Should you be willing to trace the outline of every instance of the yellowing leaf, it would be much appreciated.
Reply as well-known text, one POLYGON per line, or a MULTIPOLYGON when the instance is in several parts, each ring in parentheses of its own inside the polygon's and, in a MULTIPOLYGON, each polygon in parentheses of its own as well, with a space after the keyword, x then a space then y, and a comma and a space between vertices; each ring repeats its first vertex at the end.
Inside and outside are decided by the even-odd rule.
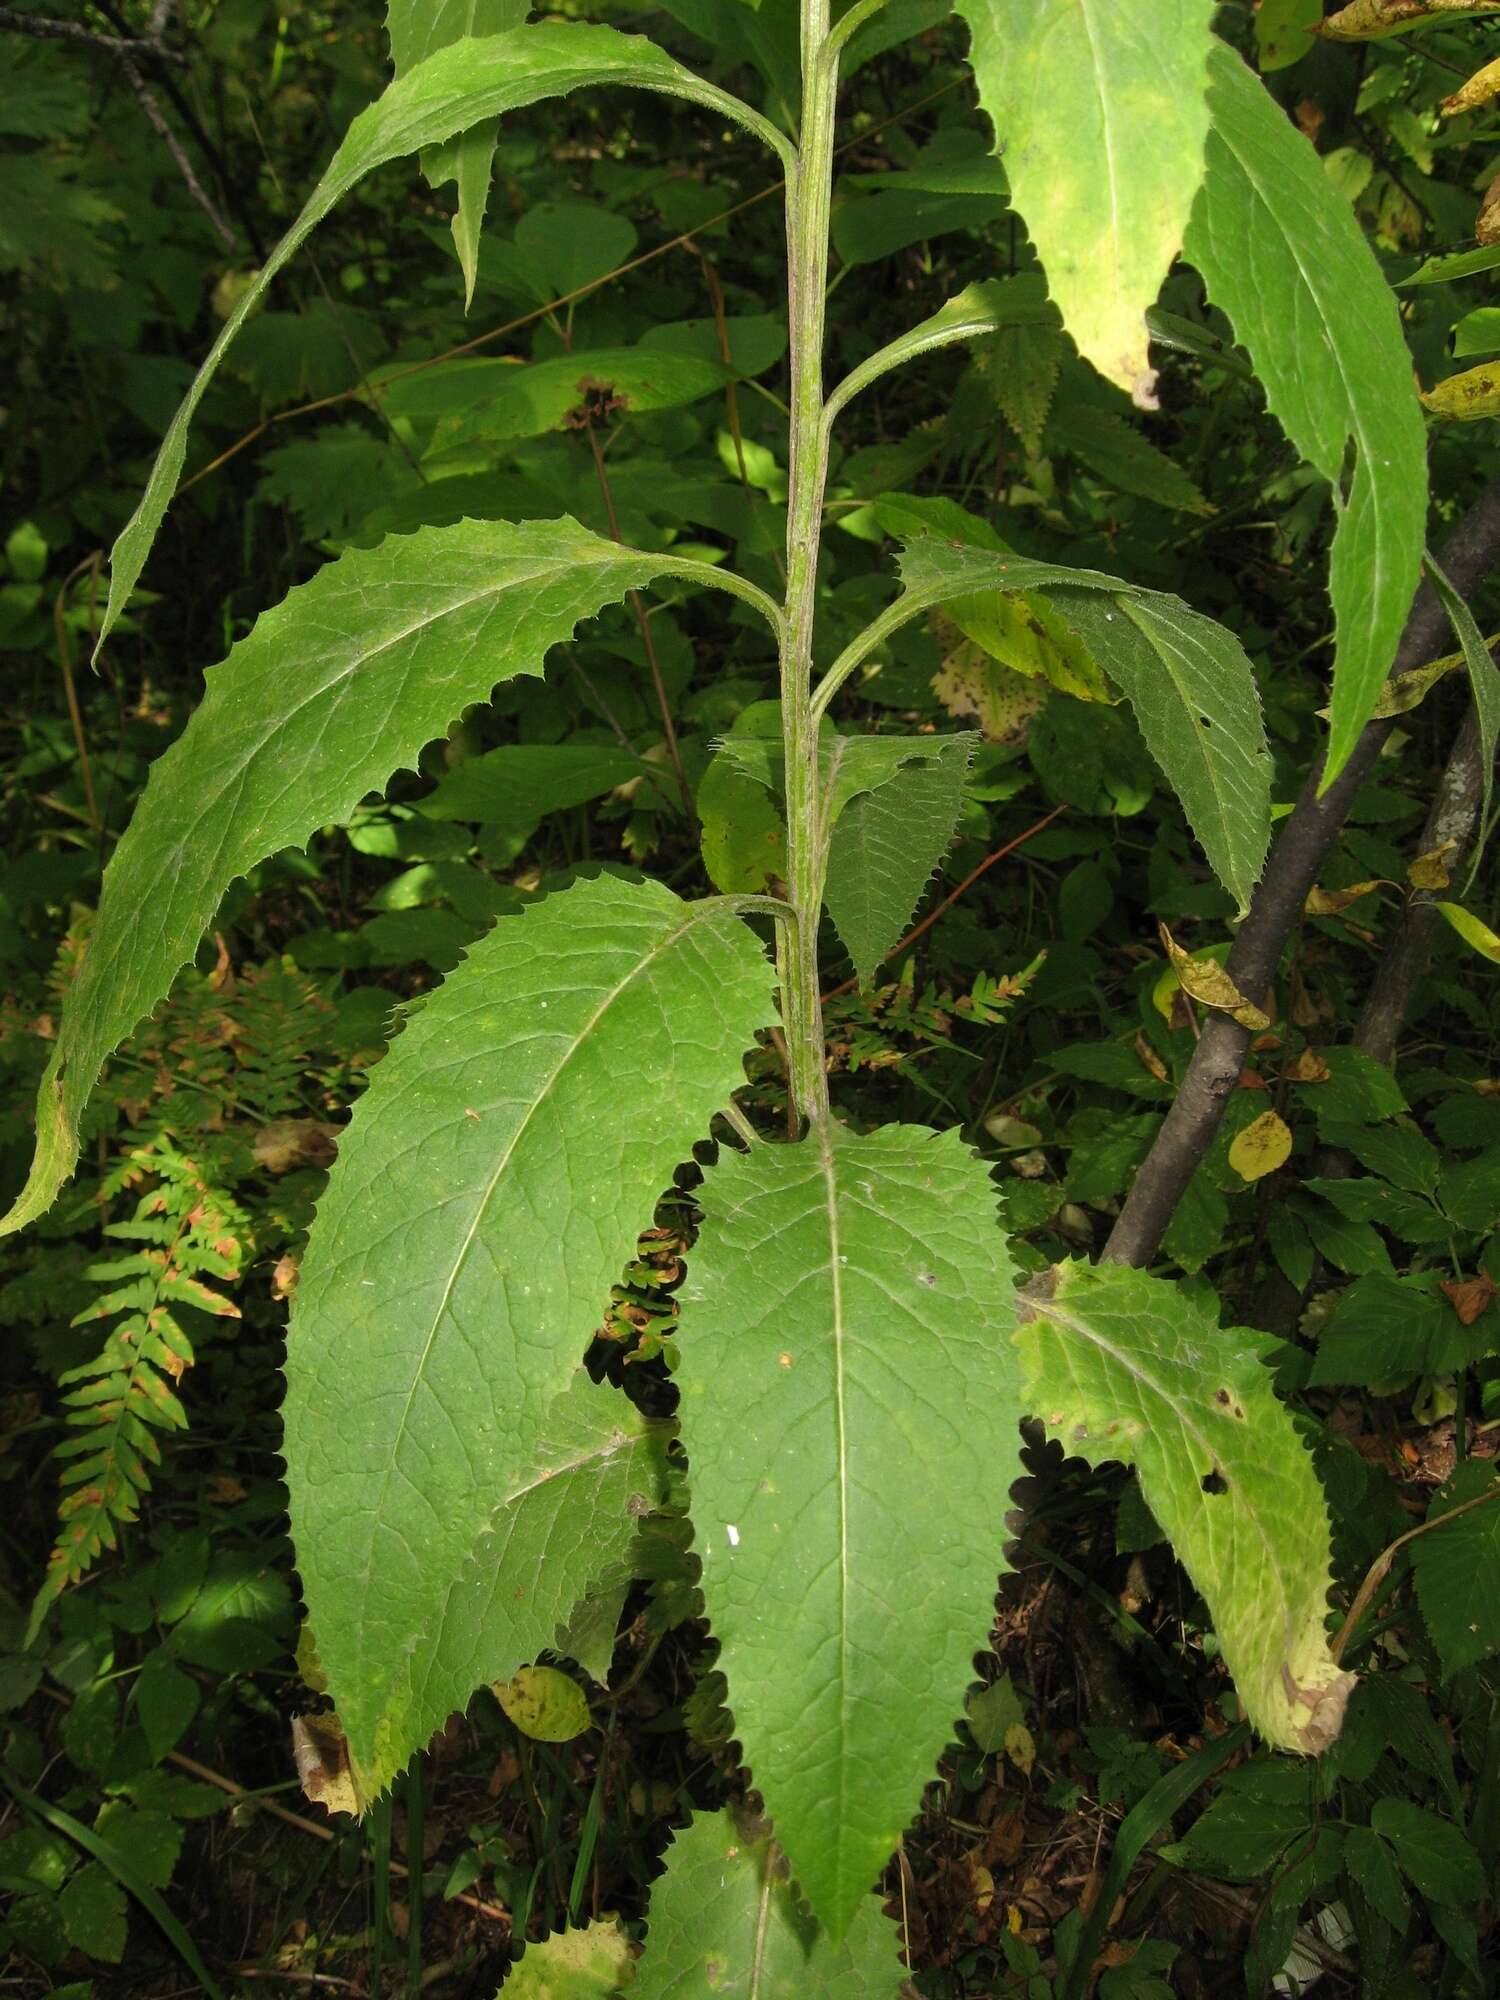
POLYGON ((1214 960, 1192 956, 1175 942, 1165 924, 1159 922, 1158 931, 1181 988, 1198 1004, 1229 1013, 1239 1024, 1253 1033, 1270 1027, 1270 1017, 1241 994, 1223 967, 1214 960))
POLYGON ((1449 421, 1470 422, 1500 414, 1500 364, 1486 363, 1447 378, 1429 391, 1419 391, 1421 404, 1434 415, 1449 421))
POLYGON ((304 1795, 313 1803, 322 1805, 331 1813, 362 1814, 369 1799, 353 1763, 344 1730, 336 1714, 330 1712, 293 1717, 292 1724, 293 1754, 304 1795))
POLYGON ((1457 850, 1457 841, 1451 838, 1418 856, 1410 865, 1407 871, 1408 882, 1416 889, 1430 891, 1448 887, 1452 879, 1447 866, 1448 857, 1457 850))
POLYGON ((958 8, 971 29, 970 55, 981 105, 994 125, 1015 202, 1046 271, 1051 295, 1082 355, 1143 408, 1156 408, 1145 316, 1181 247, 1184 229, 1200 182, 1209 121, 1206 93, 1212 9, 1195 0, 962 0, 958 8))
POLYGON ((1500 12, 1500 0, 1456 0, 1353 0, 1322 23, 1318 31, 1328 39, 1343 41, 1373 40, 1408 32, 1436 22, 1475 18, 1500 12))
POLYGON ((1315 885, 1308 893, 1304 903, 1304 912, 1310 916, 1326 917, 1337 914, 1383 885, 1379 877, 1336 890, 1329 890, 1315 885))
POLYGON ((1439 108, 1444 115, 1452 116, 1484 105, 1500 94, 1500 58, 1485 65, 1471 76, 1461 88, 1442 101, 1439 108))
MULTIPOLYGON (((976 720, 986 742, 1016 746, 1025 743, 1032 721, 1048 700, 1045 688, 949 629, 952 647, 947 651, 942 668, 933 678, 932 688, 945 709, 956 718, 976 720)), ((935 627, 946 622, 934 620, 935 627)))
POLYGON ((1044 596, 1014 597, 994 592, 954 600, 945 608, 958 629, 992 658, 1024 676, 1046 680, 1063 692, 1086 701, 1112 701, 1110 688, 1087 645, 1051 610, 1044 596))
POLYGON ((503 1992, 513 2000, 609 2000, 634 1979, 635 1961, 629 1938, 617 1920, 607 1920, 552 1935, 540 1943, 529 1944, 508 1975, 503 1992))
POLYGON ((546 1666, 523 1667, 510 1681, 493 1684, 493 1690, 505 1714, 523 1735, 541 1742, 566 1742, 582 1734, 593 1725, 587 1697, 576 1681, 559 1669, 546 1666))
POLYGON ((1274 1110, 1268 1110, 1256 1118, 1237 1136, 1228 1149, 1229 1164, 1246 1182, 1253 1182, 1274 1171, 1285 1163, 1292 1149, 1292 1135, 1287 1125, 1274 1110))
POLYGON ((1372 719, 1382 719, 1408 712, 1417 707, 1435 684, 1464 664, 1463 653, 1456 652, 1441 659, 1393 676, 1385 682, 1372 714, 1372 719))
POLYGON ((1007 1759, 1025 1776, 1029 1776, 1034 1765, 1036 1752, 1034 1739, 1028 1728, 1023 1723, 1015 1723, 1006 1728, 1004 1739, 1004 1746, 1007 1759))
POLYGON ((1433 905, 1461 938, 1480 954, 1493 962, 1500 964, 1500 937, 1476 916, 1458 904, 1440 902, 1433 905))

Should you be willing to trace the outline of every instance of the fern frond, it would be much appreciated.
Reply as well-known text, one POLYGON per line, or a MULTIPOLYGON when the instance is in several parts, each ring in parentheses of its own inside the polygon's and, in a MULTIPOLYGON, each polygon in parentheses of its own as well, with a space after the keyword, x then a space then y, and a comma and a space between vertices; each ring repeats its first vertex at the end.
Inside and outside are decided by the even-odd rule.
POLYGON ((119 1161, 103 1184, 110 1195, 145 1184, 132 1217, 106 1225, 105 1235, 133 1249, 90 1266, 85 1275, 106 1289, 74 1319, 74 1325, 112 1321, 98 1354, 60 1377, 69 1434, 53 1449, 60 1468, 59 1534, 30 1614, 33 1633, 60 1592, 79 1581, 104 1551, 118 1548, 120 1529, 136 1520, 162 1453, 157 1434, 187 1429, 189 1418, 174 1387, 194 1364, 194 1350, 174 1308, 185 1306, 221 1317, 239 1317, 239 1307, 206 1280, 234 1280, 251 1246, 248 1217, 225 1191, 212 1185, 196 1162, 160 1132, 119 1161))

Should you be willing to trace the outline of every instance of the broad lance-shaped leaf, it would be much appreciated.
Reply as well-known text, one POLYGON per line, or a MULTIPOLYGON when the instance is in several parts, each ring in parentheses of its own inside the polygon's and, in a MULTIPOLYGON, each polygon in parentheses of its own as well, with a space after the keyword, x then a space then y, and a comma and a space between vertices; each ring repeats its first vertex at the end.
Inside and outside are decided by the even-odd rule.
POLYGON ((270 282, 312 230, 365 175, 391 160, 439 143, 518 108, 593 84, 630 85, 696 101, 755 132, 790 167, 791 145, 775 127, 739 100, 703 81, 646 38, 599 25, 544 22, 479 39, 462 39, 426 58, 353 120, 333 159, 300 215, 274 249, 231 313, 166 432, 140 504, 112 550, 110 592, 99 642, 101 646, 132 592, 180 478, 192 416, 224 353, 257 306, 270 282))
POLYGON ((698 1194, 705 1219, 686 1282, 678 1375, 701 1582, 742 1749, 797 1879, 821 1923, 843 1937, 912 1814, 957 1716, 992 1615, 1007 1495, 1018 1468, 1020 1402, 1010 1272, 987 1169, 954 1135, 894 1125, 862 1138, 835 1127, 802 1142, 723 1154, 698 1194))
MULTIPOLYGON (((571 1654, 574 1617, 593 1592, 605 1588, 630 1561, 643 1517, 664 1499, 668 1425, 646 1421, 621 1392, 594 1384, 580 1368, 544 1416, 529 1463, 509 1472, 498 1489, 480 1494, 466 1520, 459 1519, 466 1536, 430 1618, 397 1655, 398 1671, 379 1709, 370 1717, 341 1690, 346 1731, 352 1714, 359 1715, 357 1743, 375 1762, 359 1774, 367 1794, 380 1788, 482 1684, 508 1680, 547 1648, 571 1654)), ((294 1469, 299 1481, 319 1459, 318 1447, 303 1432, 294 1469)), ((359 1618, 362 1608, 324 1593, 324 1618, 359 1618)), ((340 1411, 352 1404, 359 1424, 370 1422, 361 1396, 346 1383, 340 1388, 340 1411)), ((386 1467, 373 1461, 365 1470, 372 1483, 386 1467)), ((293 1527, 303 1534, 300 1512, 293 1527)))
POLYGON ((834 825, 829 845, 825 897, 830 916, 861 980, 868 980, 905 929, 934 871, 951 843, 963 803, 965 777, 977 738, 969 734, 936 739, 942 748, 937 757, 907 764, 882 784, 851 799, 834 825))
MULTIPOLYGON (((553 1402, 572 1377, 615 1282, 673 1171, 743 1080, 743 1055, 773 1016, 770 970, 757 940, 723 902, 686 904, 657 883, 584 880, 494 928, 409 1020, 354 1110, 308 1245, 289 1334, 284 1432, 293 1529, 310 1617, 356 1760, 378 1784, 404 1763, 437 1696, 424 1694, 425 1653, 451 1606, 492 1510, 534 1475, 551 1433, 553 1402)), ((507 1576, 511 1589, 536 1587, 531 1570, 507 1576)))
POLYGON ((666 1853, 665 1872, 652 1887, 648 1911, 646 1949, 628 1993, 635 2000, 833 2000, 897 2000, 905 1982, 898 1933, 873 1896, 864 1897, 843 1941, 834 1943, 806 1909, 767 1826, 725 1810, 696 1816, 686 1828, 674 1832, 666 1853))
POLYGON ((668 572, 739 587, 712 567, 624 549, 565 517, 550 523, 465 522, 388 540, 373 550, 348 552, 268 612, 206 679, 206 695, 180 739, 153 765, 142 802, 106 871, 98 914, 39 1095, 37 1153, 26 1188, 0 1227, 0 1234, 20 1227, 47 1208, 77 1160, 78 1122, 105 1058, 165 994, 195 949, 230 884, 262 859, 287 847, 300 847, 323 825, 346 822, 364 795, 381 789, 471 703, 486 700, 497 683, 542 670, 547 647, 570 637, 578 621, 668 572))
POLYGON ((1046 270, 1051 292, 1081 353, 1144 408, 1156 407, 1145 316, 1180 249, 1190 207, 1203 175, 1211 0, 958 0, 958 10, 971 29, 970 57, 982 106, 992 122, 1015 202, 1046 270))
POLYGON ((1317 154, 1234 51, 1216 42, 1209 65, 1211 125, 1205 180, 1189 223, 1183 249, 1251 356, 1270 405, 1295 447, 1332 485, 1336 518, 1329 581, 1336 631, 1331 726, 1323 783, 1337 775, 1377 701, 1419 578, 1426 519, 1427 484, 1424 427, 1395 303, 1346 199, 1329 179, 1317 154))
POLYGON ((1057 1266, 1023 1288, 1021 1341, 1027 1405, 1066 1448, 1096 1465, 1115 1461, 1135 1468, 1146 1501, 1205 1600, 1248 1718, 1274 1747, 1315 1755, 1336 1738, 1355 1676, 1341 1670, 1330 1654, 1326 1630, 1330 1561, 1327 1507, 1305 1443, 1273 1391, 1263 1335, 1219 1327, 1205 1306, 1169 1282, 1128 1269, 1075 1263, 1057 1266))
POLYGON ((1177 793, 1190 826, 1221 881, 1243 911, 1263 865, 1269 840, 1271 767, 1252 667, 1237 639, 1225 628, 1167 594, 1135 589, 1118 579, 967 546, 929 534, 909 542, 900 560, 903 594, 844 657, 862 657, 871 644, 922 611, 991 591, 1044 599, 1048 611, 1076 634, 1131 703, 1148 748, 1177 793))
MULTIPOLYGON (((489 37, 522 27, 530 11, 530 0, 389 0, 386 23, 394 72, 398 78, 432 53, 464 37, 489 37)), ((447 144, 428 150, 421 165, 430 185, 438 187, 453 179, 457 184, 457 207, 451 228, 464 281, 466 310, 471 303, 477 275, 480 238, 491 178, 497 128, 494 124, 473 127, 447 144)))

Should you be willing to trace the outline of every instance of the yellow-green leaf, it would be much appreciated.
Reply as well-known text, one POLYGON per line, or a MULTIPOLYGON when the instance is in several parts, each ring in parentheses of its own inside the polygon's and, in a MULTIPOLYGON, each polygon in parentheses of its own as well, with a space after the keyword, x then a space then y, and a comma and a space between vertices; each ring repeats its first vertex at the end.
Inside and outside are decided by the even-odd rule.
POLYGON ((1456 904, 1440 902, 1433 905, 1461 938, 1480 954, 1495 963, 1500 964, 1500 936, 1471 912, 1456 904))
POLYGON ((1253 1182, 1274 1171, 1284 1164, 1292 1149, 1292 1133, 1275 1110, 1266 1110, 1239 1133, 1228 1149, 1229 1164, 1246 1182, 1253 1182))
POLYGON ((544 1665, 524 1667, 508 1681, 493 1684, 493 1692, 506 1715, 522 1734, 537 1742, 567 1742, 586 1732, 593 1725, 587 1697, 578 1683, 560 1669, 544 1665))
POLYGON ((1500 364, 1489 362, 1451 376, 1420 394, 1421 403, 1431 414, 1448 421, 1469 422, 1500 415, 1500 364))

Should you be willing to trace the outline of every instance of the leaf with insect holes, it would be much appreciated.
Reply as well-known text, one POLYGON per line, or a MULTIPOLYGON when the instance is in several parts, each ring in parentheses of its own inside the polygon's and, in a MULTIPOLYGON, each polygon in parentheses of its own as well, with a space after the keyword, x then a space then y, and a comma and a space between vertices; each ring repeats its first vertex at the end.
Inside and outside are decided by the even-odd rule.
POLYGON ((828 850, 825 898, 828 911, 861 980, 867 981, 905 930, 933 874, 952 841, 963 803, 966 774, 977 738, 966 734, 938 739, 940 755, 904 765, 886 781, 851 798, 834 824, 828 850))
MULTIPOLYGON (((496 35, 523 26, 530 11, 530 0, 390 0, 385 21, 395 76, 399 78, 428 56, 465 36, 480 37, 496 35)), ((422 157, 423 173, 434 189, 453 179, 457 185, 457 208, 451 227, 465 286, 465 310, 471 305, 478 268, 479 246, 489 190, 498 128, 494 123, 474 126, 445 144, 428 149, 422 157)))
MULTIPOLYGON (((372 1790, 387 1784, 454 1701, 492 1634, 475 1630, 491 1573, 501 1598, 536 1591, 536 1556, 557 1553, 546 1533, 504 1516, 508 1501, 539 1477, 557 1483, 557 1406, 669 1177, 744 1079, 743 1055, 773 1018, 770 970, 760 944, 725 903, 685 904, 659 884, 597 877, 554 894, 516 918, 503 918, 411 1016, 356 1104, 304 1255, 288 1339, 284 1423, 293 1534, 311 1624, 355 1760, 372 1790), (506 1538, 521 1533, 512 1568, 506 1538)), ((586 1562, 615 1554, 607 1538, 566 1577, 568 1602, 592 1581, 586 1562)), ((587 1539, 581 1506, 555 1533, 563 1541, 587 1539)), ((622 1410, 615 1425, 623 1448, 634 1421, 622 1410)), ((549 1630, 561 1608, 543 1599, 549 1630)))
POLYGON ((0 1229, 15 1230, 46 1209, 77 1160, 79 1121, 105 1058, 163 997, 196 948, 230 884, 271 853, 303 846, 320 827, 348 822, 363 797, 382 788, 471 703, 486 701, 497 684, 520 675, 541 675, 548 647, 571 636, 579 621, 664 573, 717 578, 711 566, 625 549, 564 518, 547 522, 466 521, 348 552, 267 612, 207 679, 205 696, 180 738, 154 763, 139 808, 110 860, 84 963, 66 999, 55 1048, 39 1094, 37 1150, 29 1181, 0 1229))
POLYGON ((1143 407, 1156 407, 1145 317, 1181 247, 1184 228, 1204 170, 1206 66, 1212 41, 1208 0, 964 0, 957 7, 971 31, 970 58, 981 104, 993 126, 1012 194, 1047 274, 1049 289, 1081 354, 1143 407))
POLYGON ((801 1888, 828 1931, 843 1937, 908 1821, 958 1716, 992 1613, 1008 1490, 1019 1469, 1019 1410, 1009 1266, 988 1171, 954 1134, 894 1125, 863 1138, 836 1127, 801 1142, 722 1154, 698 1193, 705 1218, 684 1291, 678 1383, 704 1597, 742 1748, 801 1888))
POLYGON ((1253 670, 1239 642, 1228 630, 1169 595, 1134 588, 1118 579, 962 544, 942 535, 922 534, 907 542, 899 563, 905 593, 887 617, 891 628, 927 609, 995 592, 1024 600, 1040 594, 1051 617, 1067 627, 1130 701, 1148 748, 1177 793, 1190 826, 1219 878, 1243 911, 1259 876, 1269 842, 1271 765, 1253 670))
POLYGON ((1418 581, 1426 522, 1426 438, 1396 304, 1347 199, 1332 183, 1317 153, 1233 50, 1215 42, 1209 66, 1212 123, 1204 181, 1182 247, 1251 356, 1271 407, 1298 452, 1332 484, 1336 520, 1329 579, 1336 631, 1332 715, 1323 782, 1330 782, 1346 760, 1382 689, 1418 581))
POLYGON ((674 1831, 665 1856, 665 1870, 652 1887, 648 1911, 646 1948, 630 1990, 632 2000, 701 2000, 709 1993, 723 2000, 896 2000, 905 1988, 899 1933, 871 1895, 862 1899, 845 1938, 835 1944, 808 1913, 771 1831, 743 1814, 697 1813, 686 1828, 674 1831))
POLYGON ((1122 1267, 1059 1264, 1023 1288, 1021 1343, 1027 1405, 1064 1447, 1096 1465, 1114 1461, 1135 1468, 1143 1496, 1204 1598, 1245 1711, 1267 1742, 1278 1748, 1316 1755, 1337 1737, 1354 1680, 1331 1657, 1326 1631, 1330 1562, 1328 1512, 1307 1447, 1273 1390, 1263 1337, 1242 1329, 1222 1329, 1201 1301, 1171 1282, 1122 1267))
POLYGON ((279 270, 345 194, 374 169, 403 156, 444 142, 513 110, 595 84, 622 84, 696 101, 752 131, 788 163, 790 148, 782 133, 739 100, 701 80, 647 39, 601 25, 543 22, 479 39, 463 38, 427 57, 354 118, 337 152, 302 211, 240 296, 164 436, 140 503, 112 549, 110 593, 98 644, 102 645, 133 591, 180 477, 193 415, 220 362, 279 270))

